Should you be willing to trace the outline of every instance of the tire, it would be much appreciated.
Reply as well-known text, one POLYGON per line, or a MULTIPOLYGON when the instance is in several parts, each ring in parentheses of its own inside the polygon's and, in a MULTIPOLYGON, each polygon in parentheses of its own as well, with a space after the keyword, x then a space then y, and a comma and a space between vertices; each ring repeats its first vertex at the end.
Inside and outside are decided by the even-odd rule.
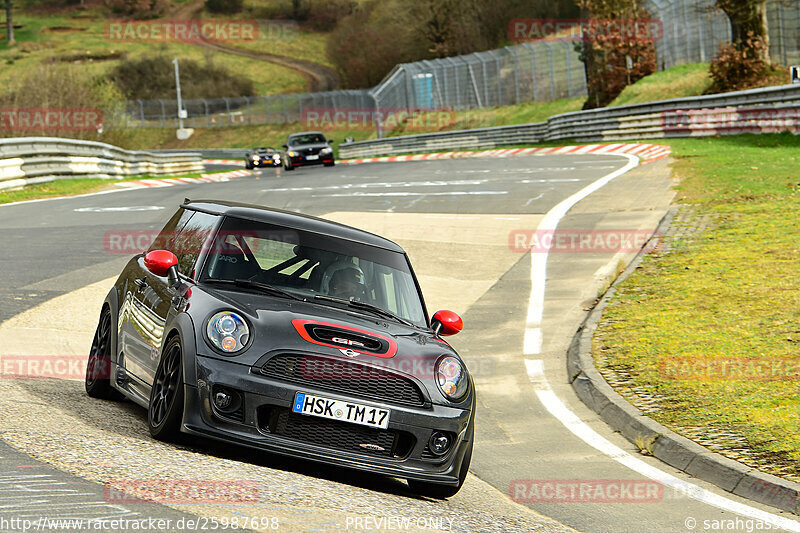
POLYGON ((285 165, 284 166, 285 170, 290 171, 294 170, 294 165, 293 167, 290 163, 285 165))
POLYGON ((332 163, 324 163, 324 166, 327 167, 331 167, 335 166, 335 162, 330 162, 332 163))
POLYGON ((466 478, 468 472, 472 454, 474 439, 471 439, 461 465, 459 472, 459 480, 457 485, 448 485, 412 480, 408 480, 409 488, 414 492, 422 496, 438 499, 444 499, 452 497, 459 492, 466 478))
POLYGON ((150 398, 148 412, 148 424, 151 435, 157 440, 166 441, 173 441, 178 438, 183 417, 184 397, 184 387, 182 368, 182 345, 178 336, 173 336, 164 348, 155 376, 150 398))
POLYGON ((85 378, 85 390, 90 397, 108 400, 118 400, 122 398, 122 394, 111 386, 111 326, 111 313, 108 307, 103 307, 90 351, 85 378))

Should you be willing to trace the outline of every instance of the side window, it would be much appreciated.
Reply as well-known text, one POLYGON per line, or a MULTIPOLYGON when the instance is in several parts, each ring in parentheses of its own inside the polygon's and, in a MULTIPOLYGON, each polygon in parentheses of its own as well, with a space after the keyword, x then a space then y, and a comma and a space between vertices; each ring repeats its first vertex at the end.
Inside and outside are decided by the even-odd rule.
POLYGON ((195 212, 180 208, 167 223, 151 244, 148 251, 159 250, 166 250, 173 251, 173 242, 176 235, 184 226, 195 212))
POLYGON ((179 262, 178 267, 179 272, 186 276, 190 276, 193 268, 204 246, 215 226, 219 218, 218 216, 200 212, 192 212, 191 217, 175 237, 172 250, 177 257, 179 262))

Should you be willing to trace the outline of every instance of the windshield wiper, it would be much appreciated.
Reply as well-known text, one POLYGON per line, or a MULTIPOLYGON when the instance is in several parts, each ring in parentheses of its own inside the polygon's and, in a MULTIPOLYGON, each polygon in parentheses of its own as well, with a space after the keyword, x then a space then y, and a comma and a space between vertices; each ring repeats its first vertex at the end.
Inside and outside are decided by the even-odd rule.
POLYGON ((347 299, 334 297, 323 295, 316 295, 313 299, 318 300, 334 302, 344 304, 357 309, 369 311, 387 318, 393 319, 407 326, 416 327, 416 325, 408 320, 398 316, 391 312, 375 305, 353 299, 347 299))
POLYGON ((279 288, 274 286, 246 279, 238 279, 232 280, 224 279, 208 278, 202 281, 207 282, 222 283, 235 285, 239 287, 251 288, 260 290, 276 296, 302 301, 306 301, 306 299, 279 288))

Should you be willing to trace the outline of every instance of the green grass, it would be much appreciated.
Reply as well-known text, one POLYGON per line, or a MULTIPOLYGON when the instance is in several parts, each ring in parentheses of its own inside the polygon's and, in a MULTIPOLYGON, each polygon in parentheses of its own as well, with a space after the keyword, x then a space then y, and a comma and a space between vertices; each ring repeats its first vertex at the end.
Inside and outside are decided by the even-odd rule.
MULTIPOLYGON (((17 45, 10 48, 4 44, 0 45, 0 86, 5 86, 39 64, 54 58, 88 52, 99 56, 113 52, 121 52, 132 58, 155 53, 163 53, 170 57, 193 59, 202 62, 209 60, 226 67, 235 73, 244 75, 253 80, 257 94, 273 94, 305 91, 306 81, 301 75, 288 68, 240 56, 215 52, 211 53, 187 43, 158 43, 110 41, 105 34, 105 22, 101 19, 76 19, 60 15, 32 15, 18 14, 14 20, 25 27, 17 33, 17 45), (49 27, 73 27, 77 32, 48 32, 49 27)), ((120 62, 119 58, 110 60, 84 61, 80 64, 87 74, 101 76, 120 62)))
MULTIPOLYGON (((0 204, 53 197, 71 196, 93 192, 112 187, 117 183, 125 181, 149 179, 160 179, 165 177, 143 175, 121 179, 83 178, 60 179, 49 182, 25 186, 17 189, 0 190, 0 204)), ((197 177, 201 174, 196 173, 179 176, 180 177, 197 177)))
MULTIPOLYGON (((255 145, 281 147, 290 133, 306 129, 319 129, 303 123, 280 124, 202 128, 196 128, 193 136, 186 141, 177 141, 174 128, 146 128, 130 130, 129 141, 122 147, 130 149, 162 148, 166 149, 191 148, 251 148, 255 145)), ((541 103, 534 102, 501 108, 460 111, 447 119, 444 127, 414 128, 407 126, 384 132, 385 136, 407 135, 435 131, 463 129, 545 121, 551 114, 579 110, 582 103, 580 99, 572 99, 541 103)), ((353 137, 356 141, 374 139, 378 136, 373 127, 342 129, 322 128, 326 136, 336 141, 335 149, 347 137, 353 137)))
POLYGON ((711 84, 711 79, 708 71, 709 63, 697 63, 676 66, 668 70, 652 74, 625 88, 621 94, 611 103, 609 107, 641 103, 652 101, 701 95, 711 84))
MULTIPOLYGON (((796 236, 800 234, 800 183, 795 172, 800 156, 800 138, 789 134, 773 135, 746 135, 707 139, 670 140, 676 160, 675 169, 681 179, 678 202, 692 205, 700 217, 710 217, 713 228, 676 243, 674 248, 647 256, 639 269, 621 284, 605 313, 594 340, 594 352, 599 366, 631 376, 630 386, 641 386, 658 396, 660 409, 648 415, 686 435, 699 426, 709 435, 722 431, 743 437, 752 453, 751 464, 770 463, 784 468, 761 467, 783 475, 800 477, 800 400, 797 371, 800 364, 800 286, 796 280, 800 254, 796 236), (705 373, 693 369, 722 364, 745 365, 744 374, 705 373), (755 362, 768 365, 755 371, 755 362)), ((721 446, 731 454, 743 444, 724 440, 721 446)))

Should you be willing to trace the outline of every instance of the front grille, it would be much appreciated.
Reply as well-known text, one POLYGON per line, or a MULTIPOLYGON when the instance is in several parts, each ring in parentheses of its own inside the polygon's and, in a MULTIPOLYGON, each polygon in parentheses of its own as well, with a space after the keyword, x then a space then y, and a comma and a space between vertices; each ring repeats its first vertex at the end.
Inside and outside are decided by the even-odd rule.
POLYGON ((415 406, 423 406, 426 402, 418 386, 411 380, 388 371, 352 362, 321 357, 285 354, 280 354, 271 358, 261 369, 262 374, 272 377, 325 390, 392 403, 415 406))
POLYGON ((414 437, 410 434, 402 431, 373 429, 349 423, 292 413, 286 409, 268 406, 258 409, 259 427, 265 432, 296 441, 349 452, 378 457, 395 458, 402 458, 408 455, 413 447, 414 437))

